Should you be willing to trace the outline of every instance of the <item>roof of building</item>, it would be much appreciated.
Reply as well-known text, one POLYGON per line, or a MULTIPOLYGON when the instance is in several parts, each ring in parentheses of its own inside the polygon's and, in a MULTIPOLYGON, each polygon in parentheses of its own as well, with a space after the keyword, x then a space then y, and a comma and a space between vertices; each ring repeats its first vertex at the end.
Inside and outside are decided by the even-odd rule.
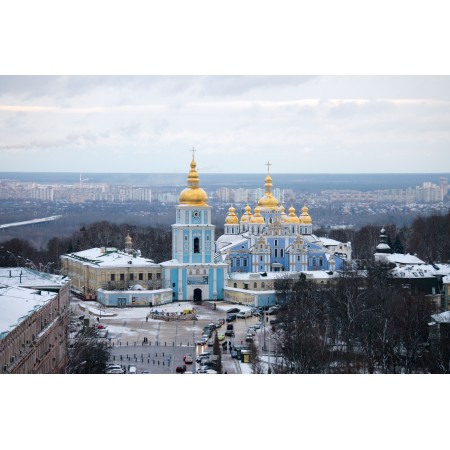
POLYGON ((394 253, 392 254, 383 254, 383 257, 387 259, 390 262, 398 264, 425 264, 425 262, 421 260, 416 256, 415 255, 405 254, 394 253))
POLYGON ((450 323, 450 311, 447 311, 437 314, 431 316, 436 322, 441 323, 450 323))
POLYGON ((21 267, 14 267, 8 268, 0 267, 0 284, 8 286, 15 286, 46 289, 58 289, 65 285, 68 281, 68 278, 64 276, 41 272, 33 269, 21 267))
POLYGON ((159 264, 154 263, 151 259, 140 256, 139 253, 130 254, 115 248, 96 247, 86 250, 65 255, 63 256, 65 257, 80 261, 85 264, 97 267, 126 267, 130 265, 142 267, 159 267, 159 264))
POLYGON ((0 284, 0 339, 4 338, 7 334, 17 326, 30 315, 45 305, 58 294, 54 292, 50 292, 16 286, 9 286, 0 284))

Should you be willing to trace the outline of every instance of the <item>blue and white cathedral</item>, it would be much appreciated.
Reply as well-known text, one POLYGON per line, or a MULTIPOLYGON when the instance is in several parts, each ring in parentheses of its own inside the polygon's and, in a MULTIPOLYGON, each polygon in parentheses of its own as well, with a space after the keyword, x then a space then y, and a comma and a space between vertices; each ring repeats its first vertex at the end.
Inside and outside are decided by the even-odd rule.
POLYGON ((285 209, 272 193, 272 179, 269 172, 265 179, 265 193, 254 209, 247 205, 240 219, 234 207, 230 207, 224 225, 224 234, 215 241, 215 227, 211 222, 212 207, 207 204, 208 196, 199 184, 199 176, 196 163, 193 156, 187 180, 187 187, 180 193, 179 203, 176 207, 176 223, 172 225, 172 260, 161 263, 163 287, 172 289, 172 301, 182 301, 221 300, 227 297, 227 290, 232 289, 230 284, 234 273, 262 274, 266 276, 273 272, 288 272, 292 274, 313 271, 334 271, 343 268, 345 262, 351 260, 351 243, 343 243, 327 238, 319 238, 313 234, 312 220, 305 205, 298 217, 295 212, 295 208, 291 206, 286 214, 285 209))
POLYGON ((217 250, 216 259, 228 263, 230 272, 259 273, 282 272, 302 272, 323 270, 332 271, 341 269, 346 261, 351 261, 351 243, 344 244, 335 240, 324 238, 319 238, 313 234, 312 219, 308 212, 308 207, 304 205, 299 216, 295 214, 295 209, 292 205, 286 214, 284 206, 272 195, 272 179, 269 172, 265 179, 265 194, 259 200, 254 210, 247 204, 244 214, 239 218, 236 214, 234 207, 230 207, 224 225, 224 234, 218 238, 216 245, 217 250))

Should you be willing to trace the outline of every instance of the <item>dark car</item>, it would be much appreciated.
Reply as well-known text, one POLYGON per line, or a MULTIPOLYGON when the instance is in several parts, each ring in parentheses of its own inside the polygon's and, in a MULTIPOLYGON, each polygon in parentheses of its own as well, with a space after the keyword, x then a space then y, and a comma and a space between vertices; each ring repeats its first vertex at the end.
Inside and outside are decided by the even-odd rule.
POLYGON ((186 366, 184 365, 182 366, 180 366, 176 367, 176 373, 185 373, 186 371, 186 366))
POLYGON ((238 308, 231 308, 225 312, 227 312, 227 314, 237 313, 240 312, 240 309, 238 308))
POLYGON ((234 331, 232 330, 226 330, 225 332, 225 336, 230 337, 234 337, 234 331))
POLYGON ((235 314, 231 314, 227 316, 226 321, 227 322, 229 322, 236 321, 237 315, 235 314))
POLYGON ((233 330, 234 328, 233 324, 228 324, 227 326, 227 330, 233 330))

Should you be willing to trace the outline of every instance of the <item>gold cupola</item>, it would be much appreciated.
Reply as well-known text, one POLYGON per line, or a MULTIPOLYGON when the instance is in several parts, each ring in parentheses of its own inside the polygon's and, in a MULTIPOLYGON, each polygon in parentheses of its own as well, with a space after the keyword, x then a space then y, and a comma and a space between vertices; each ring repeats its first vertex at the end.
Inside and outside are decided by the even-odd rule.
POLYGON ((237 216, 235 213, 235 208, 232 206, 231 206, 228 211, 229 211, 227 216, 225 220, 225 224, 239 224, 239 221, 237 216))
POLYGON ((196 163, 193 157, 190 167, 191 167, 187 180, 188 187, 181 192, 179 198, 180 205, 181 204, 193 206, 207 206, 208 197, 206 193, 203 189, 199 187, 199 175, 196 168, 196 163))
POLYGON ((300 216, 299 215, 300 223, 303 224, 311 224, 312 222, 312 220, 309 214, 308 213, 308 209, 305 204, 305 206, 302 208, 302 212, 300 216))
POLYGON ((261 215, 260 213, 260 209, 257 205, 254 210, 254 215, 251 217, 250 222, 250 223, 255 224, 263 224, 265 223, 264 219, 261 215))
POLYGON ((299 224, 300 222, 299 218, 296 216, 295 212, 295 208, 292 206, 289 208, 288 223, 295 224, 299 224))
POLYGON ((278 200, 273 196, 272 191, 272 178, 268 174, 265 179, 265 193, 263 197, 258 201, 258 206, 265 208, 273 209, 278 207, 278 200))
POLYGON ((247 205, 245 208, 245 212, 242 216, 241 218, 241 222, 250 222, 250 221, 252 217, 251 211, 251 207, 247 204, 247 205))

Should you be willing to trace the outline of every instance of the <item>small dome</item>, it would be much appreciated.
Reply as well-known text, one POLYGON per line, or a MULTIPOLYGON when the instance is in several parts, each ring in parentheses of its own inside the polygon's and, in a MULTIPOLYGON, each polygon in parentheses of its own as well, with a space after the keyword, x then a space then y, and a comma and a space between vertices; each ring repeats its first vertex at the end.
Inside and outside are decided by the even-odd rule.
POLYGON ((289 214, 287 220, 288 223, 295 224, 299 224, 300 222, 299 218, 298 218, 295 213, 295 209, 292 205, 289 209, 289 214))
POLYGON ((235 209, 232 205, 229 209, 228 215, 227 216, 225 220, 225 224, 238 224, 239 222, 238 218, 235 213, 235 209))
POLYGON ((260 208, 258 207, 256 207, 254 211, 254 215, 251 217, 250 222, 250 223, 255 224, 265 224, 264 219, 260 214, 260 208))
POLYGON ((249 222, 252 216, 251 212, 251 208, 247 203, 247 206, 245 208, 245 212, 242 216, 241 218, 241 222, 249 222))
POLYGON ((312 220, 309 214, 308 213, 308 209, 305 205, 302 209, 302 212, 299 218, 301 224, 311 224, 312 222, 312 220))

